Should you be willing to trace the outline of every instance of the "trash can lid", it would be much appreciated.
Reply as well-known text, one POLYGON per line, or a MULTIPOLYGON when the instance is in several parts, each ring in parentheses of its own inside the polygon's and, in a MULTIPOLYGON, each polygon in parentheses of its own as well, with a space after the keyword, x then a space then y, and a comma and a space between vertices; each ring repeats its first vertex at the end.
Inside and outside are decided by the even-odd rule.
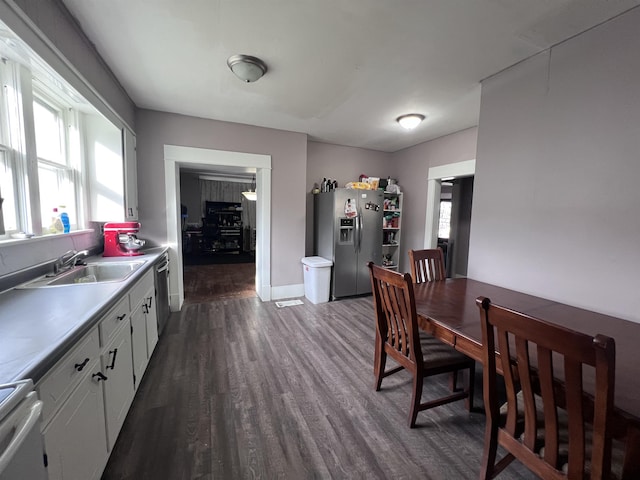
POLYGON ((329 267, 333 265, 333 262, 322 257, 316 256, 312 256, 310 257, 305 257, 301 259, 302 263, 308 266, 313 267, 329 267))

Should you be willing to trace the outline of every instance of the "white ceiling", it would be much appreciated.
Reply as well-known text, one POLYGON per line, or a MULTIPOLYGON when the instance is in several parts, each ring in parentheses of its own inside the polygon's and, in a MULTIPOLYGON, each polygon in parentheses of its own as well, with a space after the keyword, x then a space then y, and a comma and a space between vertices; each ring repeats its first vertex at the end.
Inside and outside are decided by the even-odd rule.
POLYGON ((640 0, 206 0, 63 0, 138 107, 291 131, 307 133, 312 140, 391 152, 478 124, 480 80, 640 4, 640 0), (258 56, 268 64, 269 72, 256 83, 246 84, 237 79, 226 66, 227 57, 240 53, 258 56), (412 112, 427 114, 427 120, 412 132, 403 131, 395 121, 399 115, 412 112))

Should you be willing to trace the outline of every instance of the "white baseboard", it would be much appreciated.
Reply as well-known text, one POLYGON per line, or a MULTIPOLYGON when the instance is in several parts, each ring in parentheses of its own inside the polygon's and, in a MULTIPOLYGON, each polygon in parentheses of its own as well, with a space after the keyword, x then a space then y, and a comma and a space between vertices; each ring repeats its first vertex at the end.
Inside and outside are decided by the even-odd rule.
POLYGON ((256 291, 258 295, 259 298, 263 301, 270 301, 272 296, 271 287, 270 285, 259 285, 258 283, 258 279, 256 279, 256 291))
MULTIPOLYGON (((289 285, 274 287, 271 288, 271 300, 276 300, 290 298, 300 297, 304 296, 304 284, 296 284, 292 285, 289 285)), ((263 301, 268 301, 263 298, 261 297, 263 301)))

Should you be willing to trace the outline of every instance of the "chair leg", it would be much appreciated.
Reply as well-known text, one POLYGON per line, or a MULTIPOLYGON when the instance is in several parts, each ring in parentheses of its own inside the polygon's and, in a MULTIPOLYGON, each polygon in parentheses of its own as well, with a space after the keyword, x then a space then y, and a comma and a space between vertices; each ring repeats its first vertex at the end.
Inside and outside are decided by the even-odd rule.
POLYGON ((381 338, 376 331, 374 362, 375 390, 378 391, 380 390, 381 384, 384 374, 385 367, 387 354, 384 350, 384 346, 381 338))
POLYGON ((468 379, 467 390, 468 396, 465 401, 466 407, 469 412, 471 412, 473 408, 473 403, 475 380, 475 361, 470 367, 468 373, 468 379))
POLYGON ((494 478, 494 468, 497 451, 497 427, 487 417, 484 439, 484 449, 481 463, 481 467, 479 479, 482 480, 488 480, 494 478))
POLYGON ((455 392, 457 389, 457 384, 458 370, 451 372, 449 382, 449 388, 451 392, 455 392))
POLYGON ((415 427, 417 415, 420 410, 420 406, 422 394, 423 382, 424 378, 423 375, 414 372, 413 385, 412 401, 409 416, 409 427, 411 428, 415 427))

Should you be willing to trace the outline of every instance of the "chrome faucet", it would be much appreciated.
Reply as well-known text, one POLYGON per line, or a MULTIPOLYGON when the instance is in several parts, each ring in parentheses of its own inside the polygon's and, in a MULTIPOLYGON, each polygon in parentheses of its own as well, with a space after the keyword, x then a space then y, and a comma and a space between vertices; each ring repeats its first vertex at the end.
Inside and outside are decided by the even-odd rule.
POLYGON ((53 265, 53 274, 56 275, 75 266, 80 257, 83 256, 85 257, 89 255, 89 250, 83 250, 79 252, 74 250, 70 250, 66 252, 55 261, 53 265))

